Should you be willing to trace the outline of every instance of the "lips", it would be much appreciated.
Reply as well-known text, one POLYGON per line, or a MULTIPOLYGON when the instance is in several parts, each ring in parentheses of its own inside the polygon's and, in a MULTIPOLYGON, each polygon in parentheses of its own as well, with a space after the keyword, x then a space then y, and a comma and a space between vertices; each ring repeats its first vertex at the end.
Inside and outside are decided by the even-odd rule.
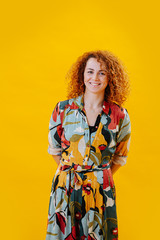
POLYGON ((88 82, 93 86, 99 86, 100 84, 101 83, 96 83, 88 82))

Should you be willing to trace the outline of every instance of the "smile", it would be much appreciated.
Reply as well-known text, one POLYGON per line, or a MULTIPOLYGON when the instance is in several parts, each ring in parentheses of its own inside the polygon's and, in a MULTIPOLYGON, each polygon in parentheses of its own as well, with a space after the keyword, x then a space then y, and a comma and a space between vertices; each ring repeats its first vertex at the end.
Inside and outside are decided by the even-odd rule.
POLYGON ((93 83, 89 82, 92 86, 97 86, 101 84, 99 83, 93 83))

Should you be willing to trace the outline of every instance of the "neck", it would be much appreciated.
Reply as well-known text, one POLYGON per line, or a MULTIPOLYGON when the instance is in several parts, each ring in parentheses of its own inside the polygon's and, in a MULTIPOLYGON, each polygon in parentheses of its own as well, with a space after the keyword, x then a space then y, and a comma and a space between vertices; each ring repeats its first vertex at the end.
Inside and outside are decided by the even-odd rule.
POLYGON ((93 109, 96 109, 103 106, 104 98, 104 93, 100 94, 101 93, 97 93, 99 94, 85 91, 84 96, 84 106, 86 106, 93 109))

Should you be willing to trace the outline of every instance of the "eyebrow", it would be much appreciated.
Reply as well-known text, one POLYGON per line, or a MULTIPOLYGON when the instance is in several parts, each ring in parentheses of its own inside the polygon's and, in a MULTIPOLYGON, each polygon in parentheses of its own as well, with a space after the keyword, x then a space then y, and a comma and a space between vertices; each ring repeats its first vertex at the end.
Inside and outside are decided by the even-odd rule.
MULTIPOLYGON (((86 69, 94 70, 95 69, 89 68, 86 69)), ((101 70, 99 71, 103 71, 108 72, 106 70, 101 70)))

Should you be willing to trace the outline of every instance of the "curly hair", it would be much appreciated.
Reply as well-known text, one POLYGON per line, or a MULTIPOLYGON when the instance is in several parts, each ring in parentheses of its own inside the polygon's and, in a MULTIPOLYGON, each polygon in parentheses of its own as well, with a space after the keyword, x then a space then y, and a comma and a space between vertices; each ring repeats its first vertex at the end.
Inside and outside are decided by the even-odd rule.
POLYGON ((130 88, 129 79, 127 71, 123 65, 122 61, 110 52, 105 50, 96 50, 98 51, 93 51, 85 52, 82 56, 78 57, 77 61, 73 64, 72 65, 65 77, 65 78, 68 82, 67 95, 68 98, 74 98, 80 95, 85 92, 84 76, 84 72, 86 64, 89 58, 96 58, 98 62, 102 62, 105 64, 107 72, 108 84, 105 90, 105 92, 104 99, 109 102, 114 102, 121 106, 126 101, 128 96, 130 92, 130 88))

